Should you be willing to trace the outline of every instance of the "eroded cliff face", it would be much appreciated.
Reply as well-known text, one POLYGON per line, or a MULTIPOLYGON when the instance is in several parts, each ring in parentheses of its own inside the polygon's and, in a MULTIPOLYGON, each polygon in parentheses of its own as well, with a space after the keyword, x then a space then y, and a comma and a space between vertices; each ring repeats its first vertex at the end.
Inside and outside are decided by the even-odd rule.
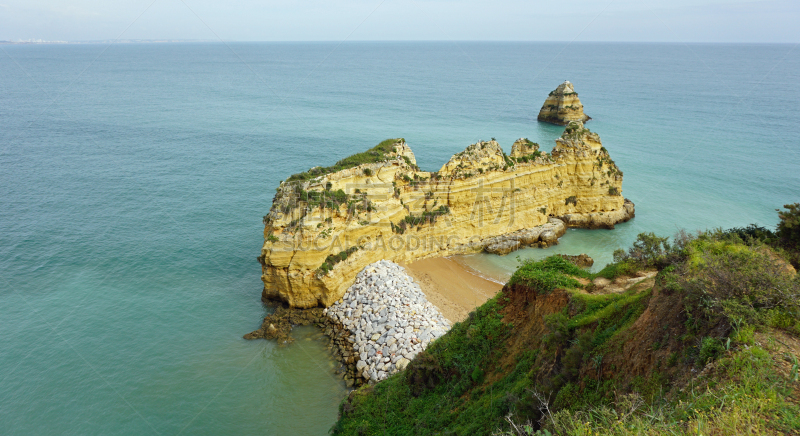
POLYGON ((569 81, 565 81, 549 94, 538 114, 538 120, 559 125, 566 125, 573 121, 585 122, 592 119, 583 112, 583 107, 573 86, 569 81))
POLYGON ((308 178, 293 176, 281 183, 269 213, 265 218, 265 241, 260 258, 265 298, 283 300, 295 307, 329 306, 341 297, 358 272, 369 264, 382 259, 401 262, 409 262, 428 257, 476 252, 497 241, 497 237, 546 224, 551 217, 561 217, 569 225, 596 228, 613 228, 615 223, 628 220, 633 216, 633 205, 622 197, 622 173, 610 158, 597 135, 576 121, 567 127, 550 154, 540 151, 538 145, 523 138, 515 142, 510 155, 506 155, 496 141, 480 142, 455 155, 436 173, 419 171, 412 151, 403 140, 397 140, 379 162, 365 163, 331 173, 318 169, 309 171, 320 176, 308 178))

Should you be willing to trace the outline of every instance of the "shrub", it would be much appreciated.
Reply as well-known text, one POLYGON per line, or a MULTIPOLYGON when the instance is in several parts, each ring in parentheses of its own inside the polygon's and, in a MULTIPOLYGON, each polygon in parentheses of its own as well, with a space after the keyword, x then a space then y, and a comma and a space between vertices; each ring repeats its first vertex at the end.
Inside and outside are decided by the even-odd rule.
POLYGON ((670 243, 668 237, 659 237, 651 232, 638 234, 636 240, 627 252, 621 249, 617 249, 613 253, 614 264, 611 264, 598 275, 609 278, 613 275, 625 275, 638 269, 649 268, 656 268, 661 270, 670 266, 682 263, 688 255, 687 244, 695 239, 687 233, 681 229, 674 237, 674 243, 670 243))
POLYGON ((663 263, 666 259, 667 255, 671 250, 668 237, 659 237, 650 231, 649 233, 640 233, 628 252, 628 257, 641 264, 647 266, 656 266, 663 263))
POLYGON ((755 224, 751 224, 746 227, 740 227, 728 229, 729 230, 720 231, 719 237, 723 239, 728 239, 734 242, 741 241, 741 242, 750 243, 756 241, 764 243, 771 243, 775 241, 776 237, 775 233, 761 226, 755 224))
POLYGON ((565 205, 567 205, 571 204, 575 206, 577 205, 577 197, 575 196, 571 196, 565 199, 565 205))
POLYGON ((723 318, 729 323, 766 324, 771 310, 796 318, 800 317, 800 282, 787 273, 783 264, 767 251, 738 244, 732 244, 718 241, 710 243, 701 239, 692 243, 690 249, 692 253, 691 261, 680 273, 680 285, 687 290, 687 304, 689 309, 698 309, 710 319, 723 318))
POLYGON ((347 259, 350 255, 359 249, 358 245, 342 251, 337 254, 328 255, 323 263, 317 270, 318 275, 323 275, 333 269, 336 264, 347 259))
POLYGON ((777 235, 780 239, 782 243, 788 247, 795 249, 800 249, 800 203, 790 204, 784 205, 785 211, 777 210, 780 221, 777 227, 777 235))
POLYGON ((363 174, 368 177, 372 175, 372 170, 368 168, 366 168, 363 170, 363 174))
POLYGON ((609 195, 616 196, 620 195, 619 189, 617 187, 613 186, 611 186, 610 188, 609 186, 608 193, 609 195))
POLYGON ((708 362, 716 359, 725 349, 722 342, 719 338, 709 337, 704 337, 701 341, 698 358, 696 362, 696 366, 703 367, 708 362))
POLYGON ((407 216, 397 225, 392 224, 392 228, 395 233, 403 234, 407 226, 420 226, 424 224, 433 224, 436 222, 437 218, 450 212, 449 206, 443 205, 438 208, 430 211, 425 211, 421 214, 417 216, 410 214, 407 216))

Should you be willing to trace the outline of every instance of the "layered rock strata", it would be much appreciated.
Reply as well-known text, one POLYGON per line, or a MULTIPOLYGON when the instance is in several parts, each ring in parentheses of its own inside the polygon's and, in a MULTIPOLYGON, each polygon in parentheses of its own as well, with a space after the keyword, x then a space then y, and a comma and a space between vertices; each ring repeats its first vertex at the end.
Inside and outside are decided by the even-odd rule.
POLYGON ((565 81, 549 94, 538 114, 538 120, 541 121, 559 125, 566 125, 573 121, 585 122, 592 119, 583 112, 583 107, 573 86, 569 81, 565 81))
POLYGON ((290 177, 279 186, 270 211, 265 218, 265 241, 258 260, 262 263, 263 298, 286 301, 290 306, 304 308, 331 305, 342 297, 358 273, 367 265, 383 259, 408 262, 429 257, 478 252, 499 242, 498 236, 507 235, 523 244, 552 244, 554 235, 537 227, 554 225, 555 240, 564 229, 552 218, 558 218, 568 227, 608 228, 633 216, 635 208, 622 197, 622 173, 601 144, 599 136, 585 128, 579 121, 568 125, 550 153, 540 151, 540 146, 526 139, 515 141, 508 156, 496 141, 481 141, 456 154, 436 172, 420 172, 413 153, 404 140, 390 141, 384 152, 372 150, 328 168, 315 168, 306 173, 290 177), (371 155, 379 161, 369 161, 371 155))
POLYGON ((347 340, 352 346, 352 358, 348 360, 355 362, 355 375, 365 381, 377 382, 398 371, 403 370, 416 355, 427 347, 430 342, 443 335, 450 329, 450 324, 433 304, 428 301, 419 287, 401 266, 389 261, 380 261, 369 265, 357 275, 355 283, 348 289, 343 298, 323 311, 334 322, 342 325, 349 333, 347 340))

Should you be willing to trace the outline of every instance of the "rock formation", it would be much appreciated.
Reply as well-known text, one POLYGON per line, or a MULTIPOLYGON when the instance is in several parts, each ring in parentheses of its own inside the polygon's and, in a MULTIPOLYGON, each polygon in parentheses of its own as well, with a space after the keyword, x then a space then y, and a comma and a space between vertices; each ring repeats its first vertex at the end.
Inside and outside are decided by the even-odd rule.
POLYGON ((538 114, 538 120, 559 125, 566 125, 573 121, 585 122, 592 119, 583 112, 583 107, 577 94, 574 90, 573 86, 569 81, 565 81, 549 94, 538 114))
POLYGON ((343 160, 329 168, 313 168, 307 172, 291 176, 279 186, 269 214, 265 218, 265 242, 258 260, 262 263, 263 298, 282 300, 294 307, 330 306, 340 299, 363 267, 379 260, 410 262, 423 258, 476 252, 505 241, 514 247, 496 247, 499 254, 527 245, 547 245, 556 243, 565 226, 609 228, 634 216, 633 204, 622 198, 622 174, 600 142, 600 137, 574 121, 565 130, 550 154, 540 151, 538 145, 523 138, 515 142, 507 156, 496 141, 482 141, 453 156, 438 172, 420 172, 412 152, 403 139, 385 141, 375 148, 343 160))

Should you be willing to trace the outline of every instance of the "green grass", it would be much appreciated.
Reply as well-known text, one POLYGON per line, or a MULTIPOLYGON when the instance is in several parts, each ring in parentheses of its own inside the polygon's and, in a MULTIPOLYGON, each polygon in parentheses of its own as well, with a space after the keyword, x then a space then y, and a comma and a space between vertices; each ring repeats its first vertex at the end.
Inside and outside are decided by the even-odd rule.
POLYGON ((650 292, 634 291, 628 291, 622 294, 600 294, 596 295, 590 294, 573 293, 572 297, 575 301, 576 306, 584 305, 584 309, 576 315, 570 319, 569 326, 572 328, 578 328, 599 322, 604 319, 613 319, 612 316, 624 309, 650 296, 650 292))
POLYGON ((689 242, 669 245, 646 234, 628 255, 594 275, 557 256, 521 264, 502 293, 479 308, 414 359, 407 370, 371 387, 362 387, 342 404, 340 419, 333 430, 333 434, 435 434, 582 435, 800 434, 800 399, 794 397, 800 381, 799 357, 782 352, 779 334, 800 335, 796 302, 785 298, 797 289, 799 278, 783 279, 760 246, 749 246, 706 235, 689 242), (655 280, 659 289, 631 290, 618 294, 585 293, 579 279, 614 278, 657 266, 660 271, 655 280), (649 306, 656 315, 668 307, 681 308, 679 318, 655 320, 646 326, 637 323, 636 338, 630 329, 649 306), (756 315, 751 318, 731 318, 737 302, 756 315), (526 291, 538 293, 536 304, 528 303, 526 291), (504 314, 524 325, 516 326, 502 322, 504 314), (519 424, 519 431, 511 432, 506 417, 519 424), (655 338, 655 343, 642 345, 642 338, 655 338), (502 307, 512 301, 523 306, 502 307), (562 288, 568 297, 553 293, 562 288), (627 358, 639 361, 628 366, 627 358))
POLYGON ((389 158, 388 155, 393 152, 395 143, 404 142, 403 138, 396 139, 388 139, 383 141, 374 147, 366 151, 352 155, 340 160, 333 165, 328 167, 316 167, 308 171, 291 175, 287 180, 288 182, 297 181, 305 181, 331 173, 355 167, 362 164, 383 162, 389 158))
POLYGON ((418 355, 406 371, 396 374, 372 387, 366 385, 355 392, 350 402, 343 403, 340 412, 344 418, 338 421, 331 433, 342 435, 425 434, 489 434, 493 422, 502 417, 508 407, 504 404, 505 388, 476 389, 487 375, 484 370, 492 359, 504 351, 503 346, 511 327, 503 322, 500 311, 504 297, 500 294, 477 309, 465 321, 455 324, 449 333, 431 344, 428 350, 418 355), (469 391, 469 401, 463 396, 469 391))
POLYGON ((758 346, 738 350, 719 359, 717 363, 719 370, 713 377, 690 384, 678 395, 672 398, 657 395, 654 401, 647 402, 637 393, 620 396, 609 404, 559 410, 545 420, 545 429, 553 434, 569 436, 606 435, 632 436, 637 435, 786 434, 796 434, 800 429, 800 408, 797 403, 790 401, 791 381, 781 375, 775 370, 775 355, 758 346))
POLYGON ((631 261, 623 261, 609 264, 596 274, 597 277, 601 277, 612 280, 624 275, 631 275, 642 268, 631 261))
POLYGON ((550 293, 557 288, 578 288, 582 286, 574 277, 592 278, 591 274, 568 261, 558 256, 552 256, 540 261, 530 261, 526 262, 514 273, 509 281, 509 285, 522 284, 542 294, 550 293))

